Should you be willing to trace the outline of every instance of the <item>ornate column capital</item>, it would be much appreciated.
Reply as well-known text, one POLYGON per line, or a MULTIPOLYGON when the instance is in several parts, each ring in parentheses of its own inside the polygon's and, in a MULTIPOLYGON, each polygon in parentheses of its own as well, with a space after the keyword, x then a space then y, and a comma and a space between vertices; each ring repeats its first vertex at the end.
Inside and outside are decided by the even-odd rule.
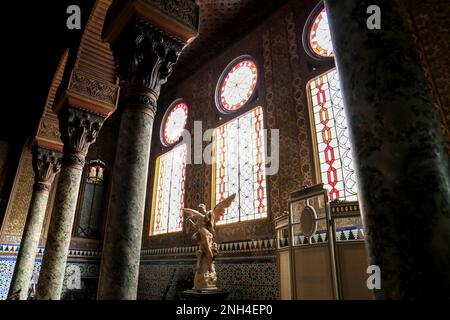
POLYGON ((58 114, 62 141, 64 142, 62 164, 76 168, 81 170, 84 166, 85 162, 85 158, 87 154, 89 146, 96 141, 99 132, 107 116, 97 115, 86 110, 80 109, 69 105, 62 109, 58 114))
POLYGON ((32 162, 33 168, 35 175, 35 182, 33 187, 35 191, 45 191, 49 192, 55 176, 60 170, 61 166, 61 154, 57 152, 37 146, 32 148, 32 162))
POLYGON ((123 105, 133 105, 137 104, 148 108, 154 113, 156 110, 156 105, 160 92, 161 86, 165 83, 172 72, 172 68, 177 61, 180 54, 184 46, 182 42, 152 27, 140 19, 136 17, 125 29, 121 37, 114 43, 110 45, 116 62, 116 67, 124 89, 122 100, 123 105))
POLYGON ((115 0, 109 8, 106 18, 102 38, 109 43, 115 60, 117 72, 121 81, 121 86, 124 91, 121 95, 121 105, 128 109, 138 106, 139 111, 145 110, 154 115, 161 87, 165 83, 172 72, 173 67, 186 44, 194 40, 198 34, 199 8, 197 4, 190 0, 165 1, 157 0, 115 0))

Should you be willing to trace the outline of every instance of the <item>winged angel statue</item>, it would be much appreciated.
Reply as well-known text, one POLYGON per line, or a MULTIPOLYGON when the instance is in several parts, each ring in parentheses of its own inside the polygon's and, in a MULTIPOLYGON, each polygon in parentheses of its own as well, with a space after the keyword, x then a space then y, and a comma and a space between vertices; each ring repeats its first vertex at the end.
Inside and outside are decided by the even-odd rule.
POLYGON ((214 261, 218 253, 218 249, 217 245, 213 240, 215 231, 214 228, 216 222, 224 215, 226 208, 228 208, 234 200, 237 194, 233 194, 222 201, 215 206, 213 210, 206 211, 206 207, 203 203, 198 206, 198 210, 183 208, 185 215, 185 229, 187 233, 193 232, 192 239, 199 244, 199 249, 197 253, 196 271, 194 279, 194 286, 193 290, 217 290, 216 283, 217 279, 214 261))

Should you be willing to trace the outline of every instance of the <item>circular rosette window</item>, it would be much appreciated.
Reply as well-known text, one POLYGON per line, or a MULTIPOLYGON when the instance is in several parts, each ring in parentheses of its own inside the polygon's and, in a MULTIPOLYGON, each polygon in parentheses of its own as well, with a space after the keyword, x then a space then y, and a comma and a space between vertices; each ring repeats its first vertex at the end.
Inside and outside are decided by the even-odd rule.
POLYGON ((241 108, 249 102, 255 93, 258 77, 258 71, 255 62, 251 59, 247 57, 241 57, 236 60, 232 61, 228 67, 225 70, 221 77, 217 87, 216 98, 216 103, 220 111, 227 113, 233 112, 241 108))
POLYGON ((181 101, 175 101, 172 105, 168 110, 165 115, 163 119, 163 124, 161 130, 161 141, 165 146, 169 146, 173 145, 178 142, 181 136, 183 129, 186 127, 188 115, 188 108, 187 104, 181 101))
POLYGON ((334 54, 328 20, 326 9, 321 1, 314 9, 306 22, 303 35, 303 40, 304 46, 308 54, 315 59, 330 59, 334 58, 334 54))

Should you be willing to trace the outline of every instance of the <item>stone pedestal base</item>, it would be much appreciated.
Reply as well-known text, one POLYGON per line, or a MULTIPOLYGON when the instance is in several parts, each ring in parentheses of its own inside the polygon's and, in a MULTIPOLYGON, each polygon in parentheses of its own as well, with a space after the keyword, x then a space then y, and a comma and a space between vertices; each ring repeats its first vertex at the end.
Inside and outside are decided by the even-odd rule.
POLYGON ((181 293, 181 297, 185 300, 225 300, 229 294, 228 292, 223 291, 216 289, 218 290, 196 290, 190 289, 192 290, 186 290, 181 293))

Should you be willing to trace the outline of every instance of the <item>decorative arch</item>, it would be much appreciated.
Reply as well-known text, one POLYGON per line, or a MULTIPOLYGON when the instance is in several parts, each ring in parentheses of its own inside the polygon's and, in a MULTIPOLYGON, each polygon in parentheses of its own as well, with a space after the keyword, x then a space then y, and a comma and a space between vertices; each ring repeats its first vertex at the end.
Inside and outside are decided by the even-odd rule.
POLYGON ((171 149, 157 157, 155 167, 150 228, 150 235, 155 235, 182 231, 183 225, 183 213, 185 190, 187 152, 187 148, 186 144, 180 142, 182 131, 186 126, 189 112, 189 108, 186 102, 181 98, 173 101, 168 108, 162 120, 160 131, 160 138, 162 145, 171 149))
POLYGON ((35 138, 41 146, 46 146, 51 149, 62 151, 63 144, 60 138, 59 123, 57 116, 53 111, 53 106, 58 89, 61 84, 66 67, 69 55, 69 49, 66 49, 63 54, 59 62, 55 73, 51 83, 45 104, 43 113, 39 122, 35 138))

